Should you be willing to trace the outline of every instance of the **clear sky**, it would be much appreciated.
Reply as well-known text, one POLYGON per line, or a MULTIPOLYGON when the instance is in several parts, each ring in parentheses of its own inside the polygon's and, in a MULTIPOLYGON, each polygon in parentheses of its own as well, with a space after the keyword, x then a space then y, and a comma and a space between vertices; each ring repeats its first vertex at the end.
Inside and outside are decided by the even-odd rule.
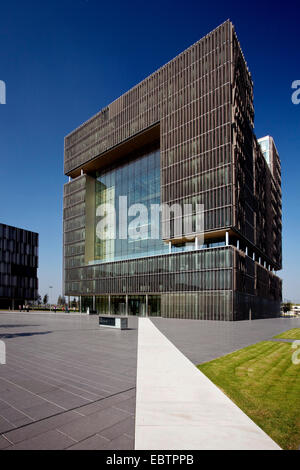
POLYGON ((266 2, 165 0, 103 2, 99 0, 21 1, 0 2, 0 79, 7 83, 7 105, 0 105, 1 211, 0 222, 40 232, 39 292, 43 296, 53 285, 52 302, 61 293, 62 255, 62 189, 67 179, 63 174, 63 140, 65 135, 172 58, 230 17, 233 21, 254 81, 255 107, 255 133, 259 137, 269 134, 274 137, 282 162, 283 198, 283 270, 280 274, 284 281, 284 298, 300 302, 300 261, 299 238, 300 164, 299 160, 300 128, 300 105, 293 105, 291 99, 293 80, 300 80, 300 51, 299 2, 266 2))

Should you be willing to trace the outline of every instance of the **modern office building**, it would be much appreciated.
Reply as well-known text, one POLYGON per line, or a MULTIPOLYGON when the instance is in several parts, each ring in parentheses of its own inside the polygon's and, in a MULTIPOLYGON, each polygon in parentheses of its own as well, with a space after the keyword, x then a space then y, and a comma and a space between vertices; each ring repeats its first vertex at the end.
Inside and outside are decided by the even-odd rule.
MULTIPOLYGON (((281 269, 281 184, 280 161, 272 139, 268 137, 269 153, 265 155, 254 132, 253 83, 232 23, 228 20, 99 112, 65 138, 64 172, 70 178, 64 187, 64 293, 68 296, 80 296, 82 310, 88 306, 100 313, 146 315, 157 315, 165 317, 216 320, 237 320, 279 316, 282 285, 275 272, 281 269), (98 208, 111 203, 116 209, 115 217, 107 218, 118 227, 126 212, 125 208, 140 203, 151 213, 152 204, 192 206, 192 228, 188 231, 176 229, 177 213, 162 211, 159 240, 149 236, 154 222, 147 219, 142 225, 140 238, 130 238, 120 229, 109 238, 103 237, 103 221, 108 213, 98 208), (200 204, 204 205, 203 222, 204 241, 195 225, 200 204), (122 205, 120 196, 127 196, 127 206, 122 205), (171 230, 164 230, 168 223, 171 230)), ((138 213, 128 211, 128 222, 138 213)))
POLYGON ((28 301, 35 300, 38 294, 38 280, 37 276, 38 260, 38 234, 33 232, 3 224, 0 224, 0 308, 5 309, 18 309, 19 305, 27 304, 28 301))
POLYGON ((259 142, 264 157, 267 162, 271 172, 275 179, 281 187, 281 169, 280 160, 276 146, 274 140, 271 136, 266 136, 258 139, 258 144, 259 142))

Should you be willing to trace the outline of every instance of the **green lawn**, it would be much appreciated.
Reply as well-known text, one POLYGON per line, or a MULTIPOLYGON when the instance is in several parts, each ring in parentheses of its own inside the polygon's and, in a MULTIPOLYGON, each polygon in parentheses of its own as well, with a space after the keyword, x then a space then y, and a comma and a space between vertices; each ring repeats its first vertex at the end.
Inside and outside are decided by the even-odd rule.
POLYGON ((288 330, 274 337, 274 338, 285 339, 299 339, 300 341, 300 328, 295 328, 288 330))
POLYGON ((290 343, 263 341, 212 361, 199 365, 198 368, 221 389, 255 422, 275 441, 284 449, 298 449, 300 445, 300 365, 294 365, 291 360, 293 350, 290 343))

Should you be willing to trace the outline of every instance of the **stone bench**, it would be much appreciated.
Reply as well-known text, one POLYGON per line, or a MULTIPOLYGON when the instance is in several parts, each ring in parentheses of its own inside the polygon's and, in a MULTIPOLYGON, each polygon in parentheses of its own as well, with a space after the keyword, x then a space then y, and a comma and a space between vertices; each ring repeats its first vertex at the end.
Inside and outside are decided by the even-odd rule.
POLYGON ((127 329, 128 327, 128 319, 127 317, 123 317, 109 316, 110 315, 103 316, 99 315, 99 325, 103 327, 113 328, 118 329, 127 329))

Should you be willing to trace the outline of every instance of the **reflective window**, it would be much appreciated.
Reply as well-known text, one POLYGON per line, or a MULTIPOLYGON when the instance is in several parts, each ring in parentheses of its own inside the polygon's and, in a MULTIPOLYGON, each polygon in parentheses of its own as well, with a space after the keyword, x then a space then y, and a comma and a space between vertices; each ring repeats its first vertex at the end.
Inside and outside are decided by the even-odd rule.
MULTIPOLYGON (((95 234, 95 262, 103 262, 142 257, 166 253, 168 252, 168 244, 164 243, 161 238, 151 239, 151 204, 160 204, 160 150, 152 150, 122 164, 116 165, 102 172, 97 172, 96 189, 96 198, 95 211, 102 204, 111 204, 115 207, 116 215, 116 239, 101 240, 97 236, 97 230, 95 234), (119 196, 127 196, 127 209, 134 204, 143 204, 147 209, 148 213, 148 217, 142 231, 148 235, 136 239, 129 237, 126 239, 120 239, 118 230, 119 226, 119 196)), ((128 224, 140 215, 138 211, 135 216, 128 216, 128 224)), ((95 231, 97 223, 102 217, 96 217, 95 231)))

